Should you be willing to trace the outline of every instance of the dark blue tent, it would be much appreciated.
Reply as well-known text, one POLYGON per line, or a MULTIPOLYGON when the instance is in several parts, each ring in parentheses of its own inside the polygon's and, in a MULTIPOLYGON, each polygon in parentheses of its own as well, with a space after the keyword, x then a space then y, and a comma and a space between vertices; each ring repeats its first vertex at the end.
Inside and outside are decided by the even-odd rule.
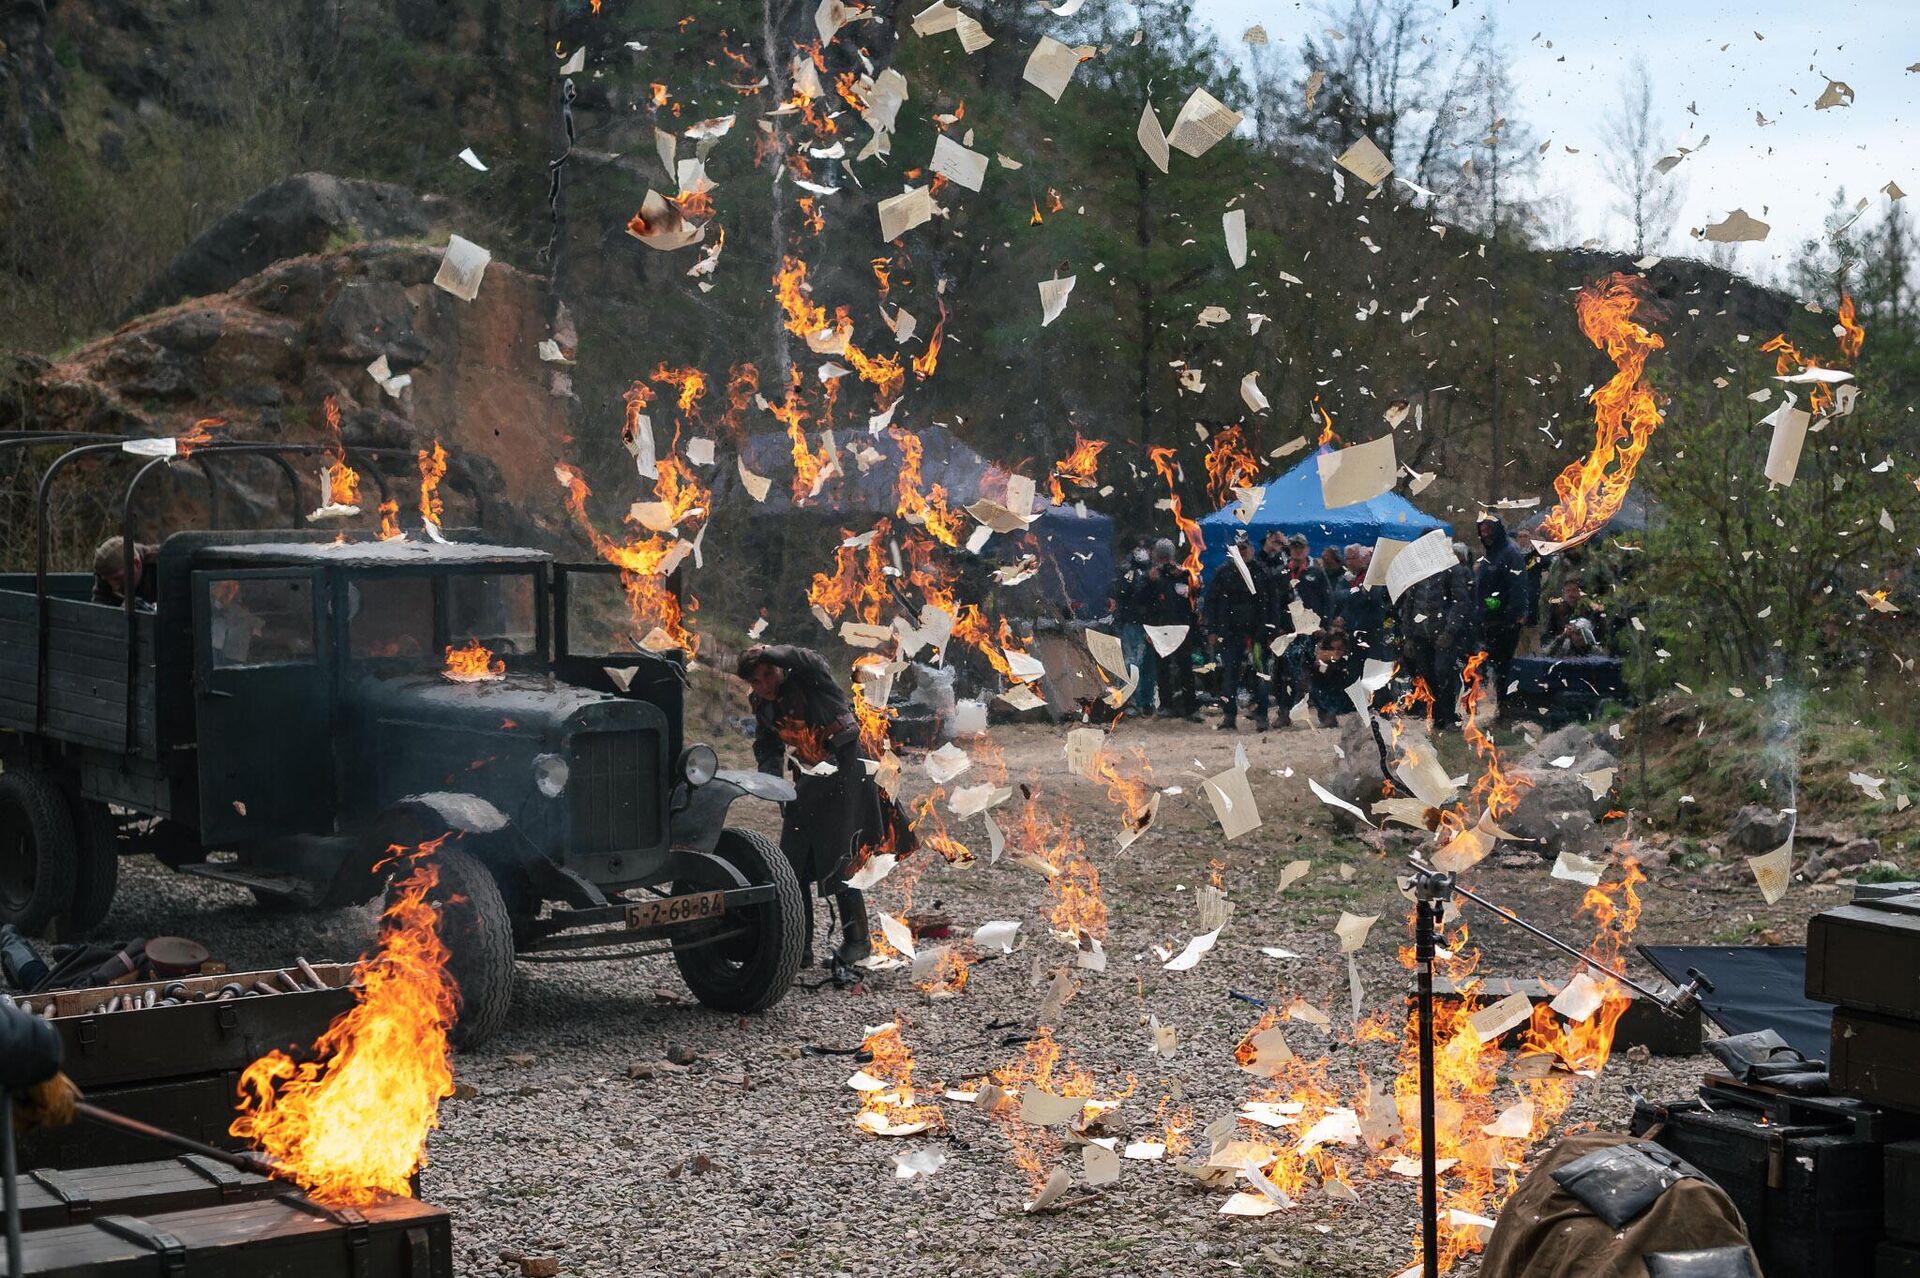
POLYGON ((1010 560, 1025 552, 1037 555, 1040 571, 1034 578, 1001 594, 1003 602, 1015 602, 1017 611, 1039 616, 1042 603, 1066 607, 1076 619, 1089 619, 1104 614, 1114 570, 1113 548, 1114 524, 1110 516, 1078 506, 1046 504, 1024 534, 999 535, 991 540, 983 553, 992 558, 1010 560), (1018 592, 1034 591, 1030 601, 1018 592))
POLYGON ((1243 525, 1235 515, 1236 502, 1199 520, 1205 544, 1202 567, 1208 576, 1223 562, 1227 547, 1243 527, 1256 545, 1271 531, 1304 535, 1315 556, 1326 547, 1357 543, 1370 546, 1381 536, 1407 542, 1435 529, 1451 529, 1447 522, 1427 514, 1399 495, 1390 492, 1362 502, 1331 509, 1324 504, 1316 457, 1309 456, 1287 473, 1265 485, 1262 501, 1249 524, 1243 525))

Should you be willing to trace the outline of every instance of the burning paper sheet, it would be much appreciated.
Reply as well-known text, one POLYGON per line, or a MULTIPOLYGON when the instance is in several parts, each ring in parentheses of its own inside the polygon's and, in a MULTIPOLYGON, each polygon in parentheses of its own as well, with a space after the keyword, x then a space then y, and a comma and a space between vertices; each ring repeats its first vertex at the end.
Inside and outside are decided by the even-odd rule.
POLYGON ((949 742, 926 756, 923 765, 928 776, 937 785, 943 786, 964 773, 972 766, 972 759, 967 753, 949 742))
POLYGON ((488 250, 458 235, 451 235, 443 255, 441 263, 433 281, 434 285, 469 303, 475 299, 491 255, 488 250))
POLYGON ((900 920, 882 911, 876 911, 887 944, 900 953, 910 958, 914 955, 916 947, 913 935, 909 927, 900 920))
POLYGON ((1533 1005, 1525 992, 1517 991, 1494 1003, 1485 1006, 1472 1015, 1469 1022, 1480 1042, 1484 1044, 1495 1041, 1508 1031, 1530 1019, 1533 1005))
POLYGON ((1040 281, 1038 287, 1042 309, 1042 327, 1048 326, 1062 313, 1077 280, 1077 276, 1065 277, 1040 281))
POLYGON ((848 877, 846 883, 849 888, 864 891, 876 885, 890 873, 897 863, 897 858, 892 854, 883 853, 872 857, 854 874, 848 877))
MULTIPOLYGON (((1294 1058, 1281 1027, 1273 1026, 1255 1033, 1244 1040, 1234 1053, 1240 1070, 1272 1078, 1280 1073, 1283 1066, 1294 1058)), ((1269 1121, 1268 1126, 1280 1125, 1269 1121)))
POLYGON ((1141 147, 1148 157, 1163 174, 1169 171, 1170 153, 1166 137, 1159 123, 1150 100, 1143 108, 1137 125, 1136 136, 1141 147))
POLYGON ((1261 822, 1246 770, 1234 767, 1204 781, 1203 788, 1221 825, 1224 838, 1230 841, 1260 826, 1261 822))
POLYGON ((704 237, 705 225, 692 223, 685 218, 679 207, 652 189, 647 189, 639 213, 628 223, 627 230, 630 235, 657 251, 674 251, 700 242, 704 237))
POLYGON ((1363 135, 1335 160, 1337 164, 1371 186, 1377 186, 1392 172, 1393 163, 1368 136, 1363 135))
POLYGON ((929 166, 934 173, 940 174, 959 185, 976 192, 981 190, 988 165, 988 155, 968 149, 944 134, 936 136, 933 154, 929 166))
POLYGON ((1223 231, 1230 260, 1236 270, 1244 267, 1248 256, 1245 208, 1235 208, 1222 215, 1223 231))
POLYGON ((1551 1010, 1575 1024, 1587 1022, 1605 1001, 1607 986, 1583 969, 1576 974, 1551 1002, 1551 1010))
POLYGON ((1031 53, 1023 71, 1023 78, 1044 92, 1057 104, 1080 62, 1080 51, 1048 36, 1042 36, 1031 53))
POLYGON ((1249 524, 1264 502, 1265 488, 1258 486, 1250 487, 1236 486, 1232 489, 1236 500, 1234 510, 1235 518, 1243 524, 1249 524))
POLYGON ((929 187, 922 186, 910 188, 902 193, 880 201, 878 206, 881 238, 885 241, 892 241, 931 220, 934 211, 929 187))
POLYGON ((1316 459, 1320 477, 1324 504, 1331 509, 1366 501, 1391 490, 1397 473, 1393 435, 1387 436, 1348 448, 1319 454, 1316 459))

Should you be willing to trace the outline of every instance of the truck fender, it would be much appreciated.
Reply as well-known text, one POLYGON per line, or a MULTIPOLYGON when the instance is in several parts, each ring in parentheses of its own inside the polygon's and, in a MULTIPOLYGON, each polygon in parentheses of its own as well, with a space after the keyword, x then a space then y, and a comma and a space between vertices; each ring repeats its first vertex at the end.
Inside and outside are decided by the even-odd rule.
POLYGON ((501 831, 511 823, 499 808, 484 798, 464 792, 429 792, 404 797, 396 807, 419 806, 428 809, 452 830, 469 834, 489 834, 501 831))
POLYGON ((525 887, 537 900, 558 899, 579 907, 606 905, 607 899, 601 891, 574 872, 552 861, 531 843, 503 811, 486 799, 470 793, 439 791, 406 796, 387 809, 378 825, 384 836, 398 841, 431 839, 449 833, 460 834, 466 847, 500 878, 503 892, 518 892, 517 878, 524 875, 525 887))
POLYGON ((722 769, 705 785, 690 790, 683 784, 677 788, 670 820, 670 841, 675 848, 711 853, 725 824, 726 814, 736 800, 746 796, 780 804, 795 799, 796 790, 788 779, 757 772, 722 769))

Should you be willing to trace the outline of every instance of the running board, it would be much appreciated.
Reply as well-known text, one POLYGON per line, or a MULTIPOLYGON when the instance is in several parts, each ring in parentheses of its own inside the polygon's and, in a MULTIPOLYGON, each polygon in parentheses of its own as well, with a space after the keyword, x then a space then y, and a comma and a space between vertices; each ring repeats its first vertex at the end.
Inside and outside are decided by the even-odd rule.
POLYGON ((316 885, 298 876, 250 867, 235 866, 202 861, 184 864, 178 867, 180 872, 256 890, 267 894, 291 899, 314 891, 316 885))

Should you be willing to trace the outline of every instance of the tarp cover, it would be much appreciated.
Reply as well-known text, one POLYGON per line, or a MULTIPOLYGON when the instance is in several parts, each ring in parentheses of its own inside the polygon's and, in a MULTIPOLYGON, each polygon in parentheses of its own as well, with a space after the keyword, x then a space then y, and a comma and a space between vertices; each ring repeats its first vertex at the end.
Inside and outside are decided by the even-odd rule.
POLYGON ((1264 486, 1264 496, 1250 523, 1242 525, 1235 514, 1236 501, 1199 520, 1206 546, 1201 560, 1207 577, 1224 559, 1226 548, 1243 527, 1257 546, 1271 530, 1304 535, 1315 556, 1326 547, 1358 543, 1371 547, 1381 535, 1408 542, 1434 529, 1450 529, 1449 523, 1423 512, 1406 499, 1390 492, 1361 503, 1330 509, 1323 502, 1317 459, 1311 455, 1291 470, 1264 486))
POLYGON ((1688 968, 1698 969, 1716 986, 1713 992, 1700 997, 1701 1010, 1727 1034, 1734 1035, 1771 1028, 1809 1060, 1825 1061, 1829 1053, 1832 1007, 1805 998, 1805 948, 1801 946, 1688 946, 1642 945, 1638 949, 1670 982, 1684 984, 1688 968))

